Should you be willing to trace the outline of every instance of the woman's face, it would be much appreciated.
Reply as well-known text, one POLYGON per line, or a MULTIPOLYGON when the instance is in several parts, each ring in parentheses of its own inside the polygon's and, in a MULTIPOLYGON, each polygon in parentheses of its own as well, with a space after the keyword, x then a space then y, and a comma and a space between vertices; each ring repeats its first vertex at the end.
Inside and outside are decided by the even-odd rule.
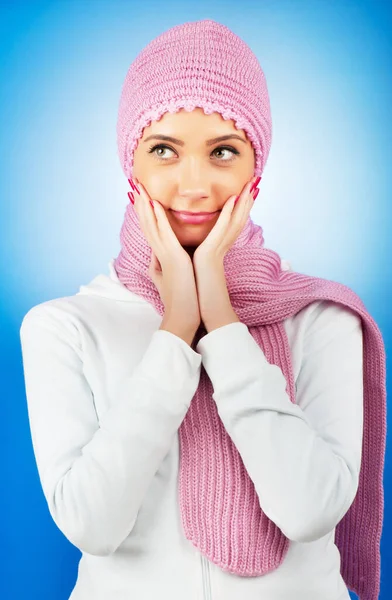
POLYGON ((232 120, 225 120, 218 112, 207 115, 198 107, 189 113, 182 109, 173 114, 168 112, 145 128, 134 153, 133 175, 143 184, 151 198, 158 200, 163 206, 170 224, 180 243, 185 248, 194 248, 201 244, 213 227, 219 216, 219 212, 209 221, 197 224, 191 224, 180 221, 173 211, 204 212, 220 211, 230 195, 240 193, 245 184, 254 176, 255 156, 253 148, 244 130, 236 129, 232 120), (212 141, 215 137, 235 135, 240 137, 217 141, 212 141), (177 141, 158 139, 159 136, 169 136, 177 141))

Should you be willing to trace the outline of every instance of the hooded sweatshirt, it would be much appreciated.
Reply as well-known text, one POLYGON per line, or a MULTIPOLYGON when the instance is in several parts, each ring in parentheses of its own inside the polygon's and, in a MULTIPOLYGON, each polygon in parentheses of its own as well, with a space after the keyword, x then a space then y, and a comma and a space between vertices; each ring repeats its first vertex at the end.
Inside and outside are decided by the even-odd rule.
MULTIPOLYGON (((162 318, 149 302, 128 290, 118 279, 112 257, 107 274, 99 274, 75 294, 34 305, 23 318, 20 333, 29 422, 34 453, 42 489, 53 520, 65 537, 81 551, 76 581, 68 600, 170 600, 349 600, 349 593, 340 572, 340 553, 334 541, 335 528, 350 507, 358 490, 363 430, 363 386, 362 327, 360 317, 342 305, 329 301, 315 301, 284 321, 292 355, 297 401, 293 405, 285 390, 285 379, 279 367, 268 362, 244 323, 234 322, 213 330, 201 338, 194 349, 175 334, 159 328, 162 318), (261 577, 241 577, 222 570, 200 553, 184 535, 178 501, 179 429, 197 389, 202 363, 212 383, 219 416, 237 448, 249 474, 257 474, 257 490, 261 508, 290 540, 289 551, 279 568, 261 577), (231 373, 229 386, 225 374, 231 373)), ((284 260, 281 268, 290 268, 284 260)))

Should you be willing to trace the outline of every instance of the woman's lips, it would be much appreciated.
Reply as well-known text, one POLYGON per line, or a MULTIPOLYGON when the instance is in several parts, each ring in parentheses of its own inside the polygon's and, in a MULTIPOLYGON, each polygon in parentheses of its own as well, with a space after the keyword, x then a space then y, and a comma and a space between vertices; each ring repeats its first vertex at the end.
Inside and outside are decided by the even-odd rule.
POLYGON ((221 211, 217 211, 213 213, 199 215, 193 214, 187 214, 175 211, 172 211, 173 215, 181 221, 186 223, 193 224, 197 224, 206 222, 212 220, 221 211))

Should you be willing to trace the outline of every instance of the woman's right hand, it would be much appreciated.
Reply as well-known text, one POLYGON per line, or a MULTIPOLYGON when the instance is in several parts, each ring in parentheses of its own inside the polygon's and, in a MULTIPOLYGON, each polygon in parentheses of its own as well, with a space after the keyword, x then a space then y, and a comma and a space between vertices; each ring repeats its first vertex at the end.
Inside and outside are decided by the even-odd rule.
POLYGON ((139 219, 140 226, 152 251, 149 274, 157 288, 164 306, 164 324, 175 333, 180 332, 180 336, 191 339, 197 330, 201 321, 195 276, 192 259, 179 242, 167 218, 165 210, 158 200, 154 200, 154 209, 150 203, 151 198, 142 183, 136 180, 140 195, 136 191, 134 195, 135 199, 134 206, 139 219))

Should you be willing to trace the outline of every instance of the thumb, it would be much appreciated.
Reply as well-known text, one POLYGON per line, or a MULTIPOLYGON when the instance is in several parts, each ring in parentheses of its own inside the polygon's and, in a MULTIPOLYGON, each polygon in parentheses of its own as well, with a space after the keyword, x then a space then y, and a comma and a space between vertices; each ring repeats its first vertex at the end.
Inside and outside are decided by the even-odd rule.
POLYGON ((149 268, 149 272, 151 276, 155 278, 157 275, 162 274, 161 264, 160 263, 157 257, 154 252, 152 250, 151 257, 149 268))

